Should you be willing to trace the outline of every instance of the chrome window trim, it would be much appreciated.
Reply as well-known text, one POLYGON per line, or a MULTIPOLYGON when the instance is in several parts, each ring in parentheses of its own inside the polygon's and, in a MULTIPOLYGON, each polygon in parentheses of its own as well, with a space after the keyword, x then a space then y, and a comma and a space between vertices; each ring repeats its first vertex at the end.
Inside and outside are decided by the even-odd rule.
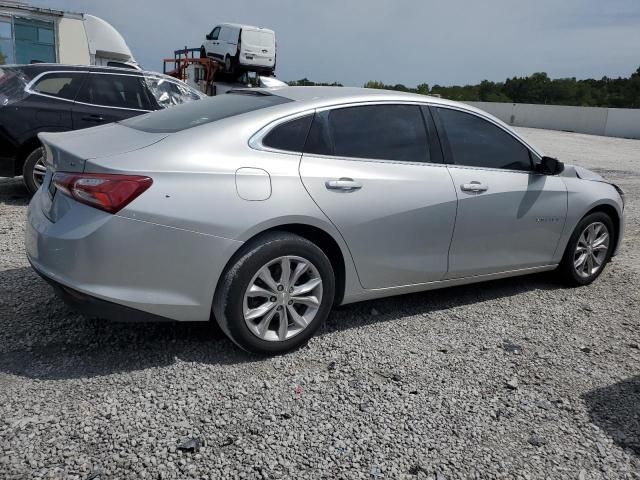
MULTIPOLYGON (((543 155, 539 152, 516 133, 505 128, 502 124, 498 123, 493 119, 479 113, 457 105, 448 105, 431 103, 430 106, 436 108, 440 108, 454 110, 475 116, 490 123, 499 128, 516 140, 536 156, 540 160, 543 155)), ((478 168, 484 168, 494 170, 509 171, 508 169, 504 169, 488 167, 475 167, 478 168)))
MULTIPOLYGON (((359 102, 349 102, 342 104, 337 104, 309 109, 282 117, 269 123, 256 132, 249 140, 249 146, 256 150, 293 155, 302 155, 304 152, 296 151, 285 151, 269 147, 262 144, 262 140, 275 128, 283 123, 311 114, 319 113, 324 111, 336 109, 346 108, 354 106, 381 105, 387 104, 398 105, 413 105, 420 106, 425 104, 413 101, 383 101, 377 100, 375 101, 367 100, 359 102)), ((335 158, 343 160, 354 160, 375 161, 408 164, 426 164, 431 162, 410 162, 387 159, 369 159, 357 157, 344 157, 332 155, 324 155, 308 154, 323 158, 335 158)), ((438 162, 433 165, 440 165, 438 162)))
POLYGON ((287 150, 282 150, 266 146, 262 142, 267 135, 275 128, 283 124, 306 116, 315 114, 316 109, 308 109, 303 111, 281 117, 270 122, 251 136, 248 143, 249 147, 255 150, 283 154, 300 156, 302 152, 291 151, 287 150))
POLYGON ((25 92, 31 95, 35 95, 71 103, 102 108, 106 108, 120 110, 145 112, 146 113, 155 111, 153 110, 139 109, 133 108, 110 106, 77 101, 38 92, 32 89, 36 82, 46 75, 57 74, 61 73, 64 74, 74 73, 87 74, 110 75, 116 75, 138 77, 144 79, 146 75, 140 74, 133 74, 105 72, 93 72, 89 70, 52 70, 40 73, 29 82, 24 88, 25 92))
MULTIPOLYGON (((404 105, 414 105, 422 107, 449 108, 473 115, 496 126, 516 140, 540 160, 542 155, 524 140, 491 118, 460 106, 451 106, 427 101, 423 102, 412 100, 364 100, 362 101, 353 101, 309 109, 279 118, 270 122, 255 133, 249 140, 249 146, 255 150, 292 155, 302 156, 303 152, 285 151, 266 146, 261 142, 272 130, 283 123, 299 118, 312 113, 319 113, 325 111, 344 108, 372 105, 387 105, 391 104, 404 105)), ((534 170, 527 171, 495 168, 489 167, 477 167, 443 163, 425 162, 409 162, 397 160, 375 159, 368 159, 356 157, 344 157, 332 155, 323 155, 309 154, 319 158, 363 161, 405 164, 438 165, 467 168, 475 168, 492 171, 512 172, 526 174, 537 174, 534 170)))

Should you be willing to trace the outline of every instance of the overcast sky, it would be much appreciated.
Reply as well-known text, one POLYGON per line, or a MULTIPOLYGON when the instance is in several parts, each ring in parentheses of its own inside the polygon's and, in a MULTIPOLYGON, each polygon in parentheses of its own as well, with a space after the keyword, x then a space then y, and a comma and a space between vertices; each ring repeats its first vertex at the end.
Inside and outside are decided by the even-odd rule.
POLYGON ((627 76, 640 66, 640 0, 245 0, 26 0, 37 6, 94 14, 108 21, 122 33, 135 56, 145 69, 162 70, 161 58, 173 56, 173 50, 186 46, 199 47, 205 35, 219 22, 236 22, 272 28, 276 31, 278 46, 278 77, 283 80, 293 80, 305 77, 317 81, 338 81, 347 85, 360 86, 369 79, 414 86, 423 82, 443 85, 473 83, 486 79, 497 81, 516 75, 527 75, 537 71, 545 71, 552 77, 593 78, 627 76))

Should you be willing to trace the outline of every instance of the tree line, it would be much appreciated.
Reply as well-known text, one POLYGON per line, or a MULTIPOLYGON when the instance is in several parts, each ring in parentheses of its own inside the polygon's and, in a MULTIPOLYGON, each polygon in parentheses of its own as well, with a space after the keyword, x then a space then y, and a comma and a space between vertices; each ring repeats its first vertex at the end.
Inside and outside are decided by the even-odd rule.
MULTIPOLYGON (((493 82, 485 79, 480 84, 459 86, 448 86, 421 84, 413 88, 400 84, 391 85, 378 81, 367 81, 364 87, 408 92, 422 94, 438 95, 444 98, 460 101, 476 101, 584 106, 628 108, 640 108, 640 67, 629 77, 590 79, 578 80, 574 78, 551 79, 546 72, 535 73, 529 76, 508 78, 503 82, 493 82)), ((343 86, 339 83, 316 83, 305 78, 288 84, 296 86, 343 86)))

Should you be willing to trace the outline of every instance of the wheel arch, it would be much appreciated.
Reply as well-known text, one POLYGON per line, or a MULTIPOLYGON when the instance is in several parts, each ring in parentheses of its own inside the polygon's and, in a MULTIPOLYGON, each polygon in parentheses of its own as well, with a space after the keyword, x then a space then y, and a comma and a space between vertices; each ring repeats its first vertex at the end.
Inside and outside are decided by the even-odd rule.
MULTIPOLYGON (((330 260, 335 276, 336 283, 334 305, 339 305, 342 301, 344 297, 346 289, 347 273, 347 267, 345 253, 334 236, 321 227, 309 223, 291 222, 268 226, 256 232, 252 232, 249 237, 243 240, 243 246, 253 241, 266 233, 277 231, 292 233, 308 240, 318 246, 330 260)), ((234 253, 227 262, 223 270, 225 272, 233 265, 235 261, 245 251, 241 245, 234 253)), ((218 280, 216 287, 216 292, 224 275, 223 273, 218 280)))
POLYGON ((42 145, 36 134, 21 144, 21 145, 18 151, 14 168, 15 172, 15 176, 21 176, 23 173, 23 167, 26 160, 29 155, 36 149, 42 146, 42 145))
POLYGON ((621 225, 622 220, 620 214, 617 209, 613 206, 607 203, 603 203, 593 207, 582 216, 580 220, 593 213, 600 212, 604 213, 610 217, 614 225, 614 244, 617 250, 618 241, 620 237, 621 225))
POLYGON ((66 132, 72 130, 72 129, 61 126, 49 125, 45 125, 29 131, 22 135, 18 145, 20 145, 17 150, 15 166, 15 176, 21 176, 23 172, 23 166, 26 159, 34 150, 42 145, 37 135, 44 132, 51 133, 66 132))

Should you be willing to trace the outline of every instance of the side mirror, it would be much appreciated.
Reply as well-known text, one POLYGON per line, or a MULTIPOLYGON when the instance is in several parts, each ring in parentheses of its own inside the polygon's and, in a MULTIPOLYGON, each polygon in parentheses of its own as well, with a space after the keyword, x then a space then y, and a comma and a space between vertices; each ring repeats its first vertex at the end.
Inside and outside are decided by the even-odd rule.
POLYGON ((207 34, 206 37, 207 40, 212 40, 213 38, 211 34, 207 34))
POLYGON ((556 159, 551 157, 545 156, 537 166, 537 171, 542 174, 547 175, 556 175, 560 173, 564 170, 564 163, 556 159))

